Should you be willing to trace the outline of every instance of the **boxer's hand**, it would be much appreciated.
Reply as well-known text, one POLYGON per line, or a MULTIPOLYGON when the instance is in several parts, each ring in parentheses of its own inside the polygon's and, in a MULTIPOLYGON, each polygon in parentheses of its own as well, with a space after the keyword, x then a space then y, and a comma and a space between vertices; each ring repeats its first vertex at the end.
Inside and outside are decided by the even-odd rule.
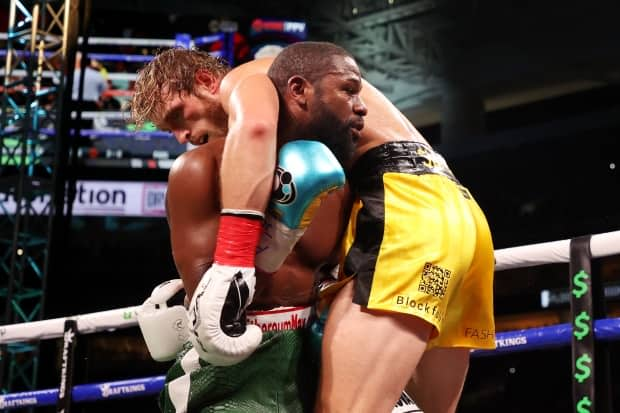
POLYGON ((256 267, 268 273, 274 272, 279 268, 303 234, 314 216, 319 205, 328 193, 343 186, 345 182, 345 175, 341 166, 331 151, 323 144, 317 141, 300 140, 287 143, 279 151, 273 192, 266 216, 264 228, 257 252, 256 261, 256 267))
POLYGON ((238 267, 214 263, 210 269, 204 274, 193 296, 189 306, 190 340, 201 358, 214 365, 225 366, 239 363, 253 353, 260 343, 262 338, 262 333, 260 327, 253 325, 246 325, 246 309, 254 295, 255 283, 254 268, 238 267))
POLYGON ((138 323, 151 357, 157 361, 166 361, 174 359, 189 337, 187 314, 185 307, 181 305, 168 306, 168 301, 184 289, 181 279, 173 279, 160 284, 154 288, 150 297, 137 309, 137 317, 138 323))

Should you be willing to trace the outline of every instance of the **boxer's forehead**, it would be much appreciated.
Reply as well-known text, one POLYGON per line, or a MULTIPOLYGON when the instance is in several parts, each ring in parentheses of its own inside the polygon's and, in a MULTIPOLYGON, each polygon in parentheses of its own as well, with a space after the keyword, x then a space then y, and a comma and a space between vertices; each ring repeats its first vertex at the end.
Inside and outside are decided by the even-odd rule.
POLYGON ((360 79, 361 77, 361 73, 359 68, 354 59, 348 56, 341 56, 337 55, 332 57, 332 67, 328 69, 326 75, 333 75, 338 76, 355 78, 360 79))

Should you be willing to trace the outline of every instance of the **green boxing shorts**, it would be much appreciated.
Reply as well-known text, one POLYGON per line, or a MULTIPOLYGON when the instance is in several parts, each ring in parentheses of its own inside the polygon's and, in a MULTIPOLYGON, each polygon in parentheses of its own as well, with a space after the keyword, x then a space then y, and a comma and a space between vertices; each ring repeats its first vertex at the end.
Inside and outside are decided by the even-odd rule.
POLYGON ((311 312, 311 307, 286 307, 268 311, 248 312, 248 323, 259 325, 263 332, 263 339, 257 350, 247 359, 233 366, 214 366, 200 359, 191 344, 187 343, 166 375, 165 385, 159 400, 160 408, 163 413, 202 413, 221 412, 248 413, 298 413, 312 412, 315 398, 318 375, 318 365, 310 350, 307 327, 311 312))

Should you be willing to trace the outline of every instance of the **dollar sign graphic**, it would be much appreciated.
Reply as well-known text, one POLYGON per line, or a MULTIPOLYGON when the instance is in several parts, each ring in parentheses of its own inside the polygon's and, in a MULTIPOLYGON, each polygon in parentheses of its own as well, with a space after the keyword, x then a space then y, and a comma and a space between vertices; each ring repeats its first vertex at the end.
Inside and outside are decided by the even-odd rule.
POLYGON ((580 341, 588 334, 590 330, 589 325, 590 318, 586 312, 582 311, 575 319, 574 323, 575 327, 580 329, 579 331, 575 330, 573 333, 576 338, 580 341))
POLYGON ((573 276, 573 285, 577 288, 573 288, 572 293, 576 298, 580 298, 587 292, 588 288, 587 284, 585 282, 590 276, 583 270, 582 270, 573 276))
POLYGON ((574 375, 575 379, 580 383, 584 383, 582 382, 591 376, 591 370, 588 365, 593 361, 588 354, 583 354, 577 359, 576 364, 577 369, 580 371, 574 375))
POLYGON ((592 403, 591 402, 587 396, 584 396, 577 404, 577 413, 591 413, 591 411, 587 408, 591 407, 592 403))

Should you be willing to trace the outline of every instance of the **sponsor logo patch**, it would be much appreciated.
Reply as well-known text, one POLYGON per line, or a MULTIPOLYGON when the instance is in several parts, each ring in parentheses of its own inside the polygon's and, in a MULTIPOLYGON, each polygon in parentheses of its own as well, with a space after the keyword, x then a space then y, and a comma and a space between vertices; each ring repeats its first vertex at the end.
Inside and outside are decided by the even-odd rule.
POLYGON ((277 166, 275 175, 274 186, 274 190, 271 197, 271 200, 277 203, 285 205, 291 204, 295 201, 297 194, 296 186, 291 173, 279 166, 277 166))
POLYGON ((451 271, 440 267, 431 263, 425 263, 420 282, 418 286, 418 291, 441 298, 445 295, 451 275, 451 271))

